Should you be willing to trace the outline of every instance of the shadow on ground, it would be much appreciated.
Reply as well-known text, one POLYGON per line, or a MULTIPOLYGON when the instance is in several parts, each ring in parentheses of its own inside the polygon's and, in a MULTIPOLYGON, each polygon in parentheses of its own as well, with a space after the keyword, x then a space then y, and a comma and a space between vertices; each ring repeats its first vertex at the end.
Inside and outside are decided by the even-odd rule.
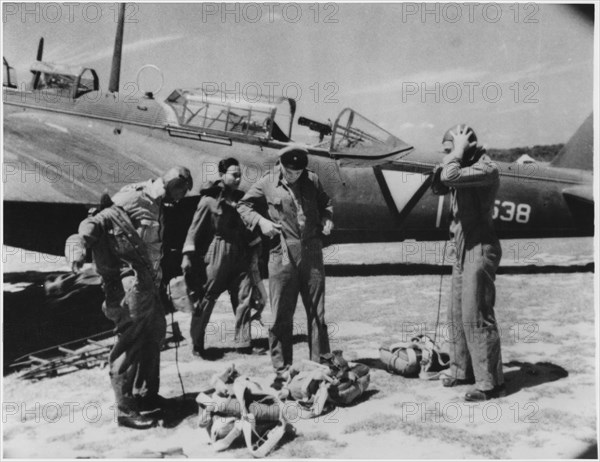
POLYGON ((589 459, 598 460, 598 447, 597 443, 591 446, 585 451, 581 454, 577 456, 577 459, 589 459))
POLYGON ((48 284, 64 277, 65 273, 48 273, 28 272, 24 274, 4 274, 4 282, 25 282, 31 284, 21 290, 13 292, 3 291, 4 313, 3 337, 4 341, 4 374, 10 372, 8 365, 18 357, 50 346, 64 343, 112 329, 114 325, 104 315, 101 309, 104 295, 98 280, 92 279, 70 291, 68 296, 50 290, 48 284))
MULTIPOLYGON (((504 364, 504 366, 512 368, 520 368, 517 370, 511 370, 504 373, 504 377, 508 395, 516 393, 523 389, 537 386, 546 383, 562 379, 568 377, 568 372, 560 366, 547 362, 539 362, 534 364, 526 362, 512 361, 504 364)), ((378 358, 362 358, 354 361, 368 366, 373 369, 388 371, 387 366, 378 358)))
POLYGON ((568 373, 565 369, 557 365, 547 362, 539 362, 534 364, 525 362, 516 361, 512 361, 504 364, 504 365, 512 368, 519 367, 518 370, 505 372, 504 376, 507 390, 507 395, 513 394, 525 388, 531 388, 546 383, 555 381, 567 377, 568 373))
MULTIPOLYGON (((206 360, 213 361, 222 359, 227 354, 237 352, 236 347, 227 347, 223 348, 207 347, 201 357, 206 360)), ((252 346, 254 350, 253 355, 269 355, 269 349, 268 338, 252 339, 252 346)), ((293 344, 305 343, 309 340, 306 334, 298 334, 293 336, 293 344)))
POLYGON ((191 416, 198 414, 198 406, 196 399, 198 392, 192 392, 168 399, 166 399, 163 408, 163 428, 173 428, 179 425, 182 421, 191 416))
POLYGON ((388 369, 386 365, 378 358, 362 358, 354 360, 352 362, 363 364, 367 366, 372 369, 378 369, 386 371, 388 371, 388 369))

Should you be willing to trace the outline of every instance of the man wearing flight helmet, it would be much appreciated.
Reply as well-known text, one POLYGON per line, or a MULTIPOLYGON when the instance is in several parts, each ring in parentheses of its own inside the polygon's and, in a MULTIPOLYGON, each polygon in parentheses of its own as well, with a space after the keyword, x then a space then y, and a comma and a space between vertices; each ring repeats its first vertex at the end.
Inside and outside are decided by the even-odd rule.
POLYGON ((492 216, 494 204, 499 185, 499 172, 497 167, 486 154, 484 149, 477 145, 477 138, 472 129, 463 124, 448 130, 443 137, 443 146, 446 153, 441 166, 434 176, 433 192, 444 194, 449 191, 451 196, 450 239, 456 250, 456 261, 453 267, 451 302, 448 311, 448 321, 451 328, 450 342, 450 369, 442 376, 443 386, 448 387, 475 382, 475 388, 465 394, 466 401, 481 401, 505 395, 499 334, 494 312, 495 296, 495 274, 501 258, 501 247, 493 226, 492 216))

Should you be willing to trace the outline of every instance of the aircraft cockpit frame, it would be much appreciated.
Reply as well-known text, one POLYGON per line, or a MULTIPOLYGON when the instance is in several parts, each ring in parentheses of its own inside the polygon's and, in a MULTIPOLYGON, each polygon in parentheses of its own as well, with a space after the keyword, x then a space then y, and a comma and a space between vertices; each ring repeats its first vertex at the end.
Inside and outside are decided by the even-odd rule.
POLYGON ((240 137, 258 142, 265 142, 273 140, 281 142, 289 142, 291 138, 292 124, 295 111, 295 101, 288 98, 273 98, 267 101, 263 98, 246 98, 233 94, 208 92, 202 89, 176 89, 166 98, 165 103, 172 108, 176 116, 180 127, 186 130, 214 136, 222 136, 226 138, 239 139, 240 137), (281 128, 280 119, 289 118, 287 134, 281 128))
POLYGON ((99 89, 99 79, 95 70, 90 68, 77 67, 60 64, 52 64, 39 61, 33 63, 30 69, 33 74, 31 89, 36 90, 55 92, 64 97, 76 99, 85 94, 99 89))
POLYGON ((17 87, 16 80, 16 76, 14 68, 10 66, 5 58, 3 56, 3 87, 11 88, 16 89, 17 87))
POLYGON ((393 155, 396 160, 412 151, 413 147, 349 107, 340 112, 331 129, 331 136, 329 152, 331 157, 340 160, 341 165, 354 166, 374 165, 387 160, 393 155))

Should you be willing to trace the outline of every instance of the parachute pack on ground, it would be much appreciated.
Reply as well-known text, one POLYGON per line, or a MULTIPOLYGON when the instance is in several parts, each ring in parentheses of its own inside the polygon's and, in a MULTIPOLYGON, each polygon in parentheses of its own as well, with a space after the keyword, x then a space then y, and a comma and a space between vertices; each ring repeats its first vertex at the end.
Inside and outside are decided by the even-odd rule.
POLYGON ((207 429, 214 450, 221 451, 227 449, 237 440, 243 436, 246 446, 253 457, 264 457, 270 453, 287 433, 294 433, 294 428, 289 421, 301 418, 312 418, 328 412, 338 405, 348 405, 356 401, 368 387, 370 379, 369 368, 361 364, 351 365, 342 357, 341 350, 322 357, 322 364, 307 361, 304 368, 293 366, 288 372, 288 380, 279 392, 269 388, 264 390, 259 383, 245 376, 240 375, 233 365, 222 374, 214 376, 210 387, 199 393, 196 399, 199 407, 199 427, 207 429))
POLYGON ((364 364, 350 364, 344 359, 340 349, 322 356, 319 364, 309 361, 303 363, 309 365, 308 370, 299 370, 293 366, 289 372, 290 378, 283 388, 283 393, 286 398, 295 400, 309 414, 303 413, 308 419, 330 411, 335 406, 344 406, 352 404, 367 390, 370 382, 370 369, 364 364))
POLYGON ((383 346, 379 349, 381 361, 385 364, 388 372, 401 375, 405 377, 418 377, 425 380, 437 380, 443 370, 449 367, 449 355, 441 351, 431 338, 425 335, 419 335, 412 338, 410 342, 400 342, 387 346, 383 346))
POLYGON ((252 456, 258 458, 267 456, 287 432, 292 432, 293 428, 286 418, 284 411, 284 406, 278 396, 262 389, 260 385, 244 376, 240 376, 233 365, 223 374, 212 379, 214 387, 203 391, 197 396, 196 401, 199 406, 199 427, 204 428, 208 431, 213 448, 217 451, 227 450, 238 438, 243 437, 246 445, 252 456))

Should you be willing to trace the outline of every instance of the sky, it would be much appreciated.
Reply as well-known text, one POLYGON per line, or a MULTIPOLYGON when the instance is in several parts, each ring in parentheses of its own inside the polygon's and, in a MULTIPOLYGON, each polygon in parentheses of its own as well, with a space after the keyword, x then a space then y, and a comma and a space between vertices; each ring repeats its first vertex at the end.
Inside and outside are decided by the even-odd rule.
MULTIPOLYGON (((252 100, 255 94, 295 97, 298 101, 297 114, 320 121, 334 120, 343 108, 349 107, 417 148, 438 149, 444 131, 455 123, 470 123, 485 146, 499 148, 566 142, 593 109, 594 67, 594 26, 569 6, 525 3, 462 3, 440 4, 408 3, 319 3, 289 4, 272 2, 239 4, 199 3, 159 4, 145 3, 127 4, 121 85, 125 94, 135 89, 155 90, 163 83, 156 97, 165 99, 173 89, 206 86, 240 90, 242 99, 252 100), (140 69, 148 63, 161 69, 148 68, 140 69)), ((40 36, 45 38, 44 60, 95 68, 106 91, 116 27, 114 3, 73 3, 69 4, 3 3, 3 55, 16 70, 19 81, 28 81, 40 36)))

